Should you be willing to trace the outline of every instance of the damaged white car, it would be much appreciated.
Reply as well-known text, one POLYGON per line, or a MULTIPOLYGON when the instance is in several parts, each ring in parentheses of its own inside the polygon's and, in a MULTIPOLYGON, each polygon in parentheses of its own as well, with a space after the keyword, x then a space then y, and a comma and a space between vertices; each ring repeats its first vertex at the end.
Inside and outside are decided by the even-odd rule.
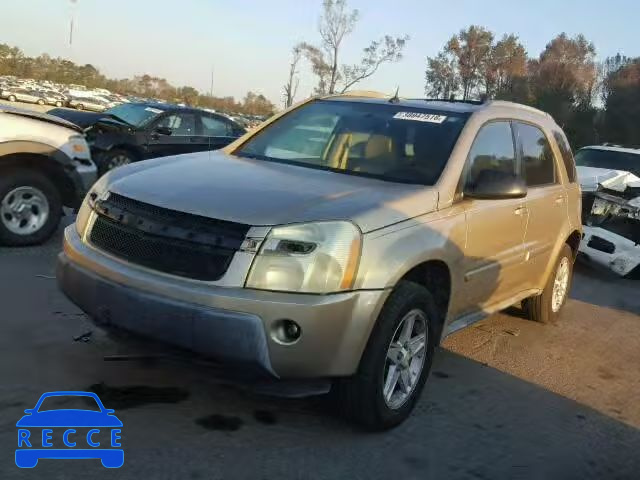
POLYGON ((584 234, 578 251, 590 260, 607 267, 619 275, 631 278, 640 278, 640 150, 627 148, 604 146, 593 146, 580 149, 576 154, 577 173, 583 192, 583 213, 584 234))

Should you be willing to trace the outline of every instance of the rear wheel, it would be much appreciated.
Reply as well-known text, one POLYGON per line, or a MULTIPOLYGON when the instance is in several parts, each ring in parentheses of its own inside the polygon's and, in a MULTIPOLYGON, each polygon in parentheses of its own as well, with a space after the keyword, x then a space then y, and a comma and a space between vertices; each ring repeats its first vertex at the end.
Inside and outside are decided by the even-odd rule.
POLYGON ((77 104, 76 107, 77 110, 84 110, 84 108, 83 104, 77 104))
POLYGON ((48 178, 36 171, 27 169, 8 169, 0 171, 0 244, 12 246, 22 246, 40 244, 49 238, 55 231, 59 223, 62 213, 62 204, 58 189, 48 178))
POLYGON ((46 102, 42 99, 39 99, 37 102, 38 105, 44 105, 45 103, 46 102))
POLYGON ((560 313, 566 302, 571 286, 574 258, 571 248, 565 244, 561 250, 560 254, 556 262, 555 267, 543 291, 540 295, 526 299, 523 303, 523 308, 529 319, 543 323, 553 323, 558 320, 560 313))
POLYGON ((415 283, 403 281, 398 285, 385 304, 370 338, 356 375, 347 379, 340 379, 336 386, 340 404, 348 418, 371 430, 383 430, 391 428, 399 424, 409 416, 419 398, 431 367, 435 346, 435 322, 438 317, 432 296, 425 288, 415 283))
POLYGON ((16 101, 16 97, 14 95, 10 95, 8 98, 8 99, 10 102, 14 102, 16 101))
POLYGON ((60 101, 56 101, 55 104, 56 107, 62 107, 62 102, 60 101))
POLYGON ((103 154, 95 160, 98 165, 99 174, 101 175, 117 167, 129 164, 135 161, 136 159, 132 153, 123 149, 114 149, 103 154))

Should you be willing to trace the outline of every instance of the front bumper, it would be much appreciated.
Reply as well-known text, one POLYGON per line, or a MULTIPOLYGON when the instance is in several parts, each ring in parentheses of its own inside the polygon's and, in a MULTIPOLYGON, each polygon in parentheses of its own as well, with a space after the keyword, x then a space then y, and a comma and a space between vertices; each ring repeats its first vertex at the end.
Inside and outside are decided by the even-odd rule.
POLYGON ((388 294, 387 290, 359 291, 328 295, 310 295, 262 291, 240 288, 214 286, 209 283, 170 276, 132 265, 103 253, 82 242, 75 229, 75 224, 65 230, 64 252, 59 257, 57 274, 59 285, 68 297, 97 322, 121 328, 203 354, 225 362, 253 364, 279 378, 313 378, 347 376, 355 373, 376 318, 388 294), (275 322, 284 319, 295 320, 301 327, 302 335, 296 343, 284 345, 273 339, 271 333, 275 322))

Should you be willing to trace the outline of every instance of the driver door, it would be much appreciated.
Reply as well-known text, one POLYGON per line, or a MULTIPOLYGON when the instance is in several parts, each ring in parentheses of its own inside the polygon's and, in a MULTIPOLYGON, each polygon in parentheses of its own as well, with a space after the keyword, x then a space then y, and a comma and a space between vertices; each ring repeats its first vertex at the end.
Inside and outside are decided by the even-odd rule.
MULTIPOLYGON (((528 215, 525 197, 514 199, 463 199, 467 229, 467 237, 464 252, 463 284, 465 289, 465 311, 460 313, 470 313, 495 304, 512 296, 519 291, 524 283, 525 271, 524 240, 528 215)), ((521 175, 516 153, 514 138, 510 121, 494 121, 484 125, 479 131, 471 148, 465 169, 464 182, 473 182, 482 170, 496 170, 506 173, 521 175)))
POLYGON ((173 112, 163 116, 152 125, 149 131, 147 142, 147 146, 148 158, 152 158, 166 156, 175 155, 197 151, 196 130, 196 114, 192 112, 173 112), (162 127, 170 129, 170 135, 158 132, 158 127, 162 127))

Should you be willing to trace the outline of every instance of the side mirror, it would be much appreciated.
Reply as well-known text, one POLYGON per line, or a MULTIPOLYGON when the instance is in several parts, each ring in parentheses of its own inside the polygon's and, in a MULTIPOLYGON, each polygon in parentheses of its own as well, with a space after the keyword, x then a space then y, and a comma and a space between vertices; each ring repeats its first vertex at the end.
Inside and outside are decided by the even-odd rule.
POLYGON ((109 415, 115 413, 115 410, 113 409, 105 409, 104 412, 105 413, 109 415))
POLYGON ((28 414, 32 414, 34 410, 35 409, 26 409, 25 408, 24 413, 28 414))
POLYGON ((527 195, 527 187, 525 182, 521 177, 503 172, 488 169, 480 171, 475 182, 465 187, 464 192, 465 197, 480 199, 507 199, 522 198, 527 195))
POLYGON ((170 136, 172 133, 172 129, 168 127, 160 126, 159 126, 154 129, 154 132, 161 135, 165 135, 170 136))

